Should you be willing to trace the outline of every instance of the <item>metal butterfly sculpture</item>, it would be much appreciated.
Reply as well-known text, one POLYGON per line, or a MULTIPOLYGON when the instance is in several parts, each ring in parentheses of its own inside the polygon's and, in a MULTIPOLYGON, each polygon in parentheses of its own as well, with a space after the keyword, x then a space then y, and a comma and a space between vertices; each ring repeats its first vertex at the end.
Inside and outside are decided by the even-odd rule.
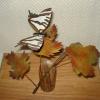
POLYGON ((41 14, 35 14, 34 12, 34 14, 29 11, 28 20, 28 21, 32 27, 33 27, 36 32, 37 33, 33 33, 33 35, 29 37, 23 39, 17 44, 19 45, 26 46, 30 49, 34 51, 36 51, 40 50, 41 46, 42 47, 44 40, 44 36, 46 35, 45 31, 49 26, 51 22, 52 17, 52 13, 53 13, 51 9, 52 8, 47 8, 49 9, 46 9, 41 12, 39 13, 41 14))

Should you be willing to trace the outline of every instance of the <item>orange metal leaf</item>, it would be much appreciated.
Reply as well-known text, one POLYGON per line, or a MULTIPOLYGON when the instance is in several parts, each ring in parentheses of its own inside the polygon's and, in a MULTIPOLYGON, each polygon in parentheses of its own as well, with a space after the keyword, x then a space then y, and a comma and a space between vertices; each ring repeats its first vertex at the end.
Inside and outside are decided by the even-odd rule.
POLYGON ((77 74, 81 74, 86 77, 89 77, 90 75, 90 77, 95 75, 93 65, 98 63, 99 56, 100 56, 98 51, 95 46, 90 45, 85 47, 83 47, 83 45, 79 43, 75 43, 71 44, 68 48, 67 46, 66 51, 71 58, 72 63, 73 67, 73 68, 77 74))
POLYGON ((10 53, 12 54, 9 54, 6 56, 8 64, 12 66, 11 67, 10 76, 15 79, 19 79, 24 77, 25 74, 29 71, 30 67, 30 65, 28 61, 29 57, 27 53, 26 55, 25 51, 22 55, 21 53, 21 56, 19 56, 13 52, 10 53))
POLYGON ((53 41, 49 38, 47 36, 44 40, 44 44, 40 51, 38 52, 37 53, 37 54, 42 56, 49 57, 54 55, 59 52, 60 52, 60 51, 63 47, 61 43, 56 41, 53 41))

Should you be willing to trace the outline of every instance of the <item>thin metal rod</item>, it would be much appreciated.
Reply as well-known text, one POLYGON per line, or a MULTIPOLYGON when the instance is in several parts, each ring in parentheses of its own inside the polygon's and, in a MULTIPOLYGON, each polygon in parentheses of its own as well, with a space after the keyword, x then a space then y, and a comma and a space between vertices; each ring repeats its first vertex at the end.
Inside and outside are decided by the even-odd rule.
POLYGON ((28 75, 25 75, 26 78, 30 81, 31 81, 34 86, 37 87, 37 86, 28 75))

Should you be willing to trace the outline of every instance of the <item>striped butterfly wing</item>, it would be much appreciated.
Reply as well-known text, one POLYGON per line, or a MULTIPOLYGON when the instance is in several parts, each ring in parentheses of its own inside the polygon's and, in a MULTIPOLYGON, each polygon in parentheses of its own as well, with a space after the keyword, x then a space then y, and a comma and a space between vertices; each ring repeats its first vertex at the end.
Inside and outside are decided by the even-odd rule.
POLYGON ((51 21, 52 17, 52 12, 51 8, 47 8, 49 9, 46 9, 41 12, 39 13, 41 14, 34 14, 29 11, 29 13, 28 20, 31 25, 32 26, 33 26, 36 31, 42 33, 47 29, 51 21))
POLYGON ((30 49, 34 51, 36 51, 40 50, 41 46, 42 48, 43 43, 44 35, 36 33, 34 34, 33 35, 33 36, 26 38, 21 40, 19 44, 24 45, 25 45, 30 49))

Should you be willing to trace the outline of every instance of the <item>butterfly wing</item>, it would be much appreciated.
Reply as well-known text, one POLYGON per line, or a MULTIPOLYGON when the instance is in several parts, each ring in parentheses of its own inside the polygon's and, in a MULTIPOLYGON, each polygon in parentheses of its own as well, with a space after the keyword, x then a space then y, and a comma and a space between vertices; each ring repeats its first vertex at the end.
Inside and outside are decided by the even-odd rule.
POLYGON ((36 31, 42 33, 44 32, 42 31, 45 31, 48 27, 51 21, 52 17, 52 12, 51 8, 47 8, 49 9, 46 9, 41 12, 39 13, 41 14, 34 14, 29 11, 29 13, 28 20, 31 25, 32 26, 33 26, 36 31))
POLYGON ((43 45, 43 41, 44 35, 38 34, 33 34, 33 36, 26 38, 21 40, 19 44, 23 46, 25 45, 30 49, 34 51, 38 51, 42 46, 43 45))

